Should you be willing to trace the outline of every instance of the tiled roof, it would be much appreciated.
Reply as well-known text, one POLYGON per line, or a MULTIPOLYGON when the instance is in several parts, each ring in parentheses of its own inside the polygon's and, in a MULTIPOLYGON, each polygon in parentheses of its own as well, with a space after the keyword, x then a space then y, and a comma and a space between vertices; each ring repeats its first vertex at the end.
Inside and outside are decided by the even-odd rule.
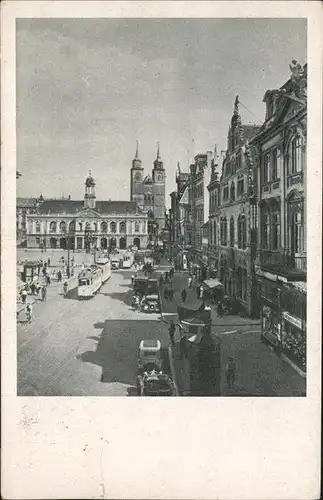
POLYGON ((262 126, 254 125, 244 125, 242 126, 243 132, 243 134, 245 141, 249 141, 255 136, 256 136, 261 127, 262 126))
MULTIPOLYGON (((39 214, 75 214, 84 208, 84 200, 46 200, 39 206, 39 214)), ((127 212, 134 214, 141 211, 136 202, 128 201, 97 201, 94 211, 95 211, 103 215, 112 214, 123 214, 127 212)))
POLYGON ((22 208, 34 208, 38 200, 38 198, 29 198, 17 197, 16 203, 17 207, 22 208))

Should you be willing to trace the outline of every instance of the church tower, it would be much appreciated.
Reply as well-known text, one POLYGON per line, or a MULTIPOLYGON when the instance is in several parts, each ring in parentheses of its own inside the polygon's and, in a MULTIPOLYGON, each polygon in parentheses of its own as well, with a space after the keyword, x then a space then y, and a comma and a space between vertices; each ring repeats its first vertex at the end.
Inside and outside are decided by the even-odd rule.
POLYGON ((89 171, 89 176, 86 178, 85 185, 84 206, 87 208, 95 209, 96 203, 95 186, 95 182, 93 177, 92 176, 91 171, 89 171))
POLYGON ((158 224, 158 228, 160 232, 163 228, 164 230, 165 222, 165 172, 162 159, 161 160, 159 144, 158 142, 156 159, 153 163, 152 177, 153 183, 154 209, 154 219, 158 224))
POLYGON ((136 151, 135 156, 132 162, 131 175, 130 185, 131 187, 130 200, 137 202, 142 207, 144 203, 143 182, 143 174, 144 170, 142 166, 142 163, 139 157, 139 151, 138 140, 136 146, 136 151))

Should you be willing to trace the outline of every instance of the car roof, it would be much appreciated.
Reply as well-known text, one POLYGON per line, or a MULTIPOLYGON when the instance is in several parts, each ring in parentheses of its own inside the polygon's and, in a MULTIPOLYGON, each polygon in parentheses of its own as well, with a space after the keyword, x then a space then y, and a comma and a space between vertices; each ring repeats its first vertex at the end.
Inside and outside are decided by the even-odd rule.
POLYGON ((158 340, 153 339, 150 339, 146 340, 142 340, 140 343, 140 349, 154 350, 162 348, 161 347, 161 342, 158 340))

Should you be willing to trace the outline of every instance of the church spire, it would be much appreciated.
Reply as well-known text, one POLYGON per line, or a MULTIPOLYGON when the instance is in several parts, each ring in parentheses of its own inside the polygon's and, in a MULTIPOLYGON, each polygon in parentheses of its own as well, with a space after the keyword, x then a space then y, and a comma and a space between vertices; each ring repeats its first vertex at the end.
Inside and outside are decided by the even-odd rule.
POLYGON ((159 142, 157 142, 157 155, 156 157, 157 161, 161 161, 160 153, 160 149, 159 142))
POLYGON ((157 151, 156 160, 153 162, 154 168, 155 169, 163 170, 163 163, 160 154, 160 149, 159 142, 157 142, 157 151))
POLYGON ((139 148, 138 139, 136 142, 136 149, 135 158, 133 159, 138 160, 139 160, 139 148))
POLYGON ((237 95, 235 100, 234 107, 234 115, 239 115, 239 96, 237 95))

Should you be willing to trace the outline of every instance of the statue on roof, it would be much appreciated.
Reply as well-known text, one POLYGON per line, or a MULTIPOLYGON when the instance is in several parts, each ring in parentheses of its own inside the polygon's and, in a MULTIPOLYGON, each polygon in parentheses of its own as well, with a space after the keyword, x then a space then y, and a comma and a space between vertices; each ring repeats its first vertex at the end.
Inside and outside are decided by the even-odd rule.
POLYGON ((307 93, 307 76, 305 66, 303 67, 295 60, 289 65, 291 72, 291 79, 293 86, 293 93, 297 100, 306 105, 307 93))

